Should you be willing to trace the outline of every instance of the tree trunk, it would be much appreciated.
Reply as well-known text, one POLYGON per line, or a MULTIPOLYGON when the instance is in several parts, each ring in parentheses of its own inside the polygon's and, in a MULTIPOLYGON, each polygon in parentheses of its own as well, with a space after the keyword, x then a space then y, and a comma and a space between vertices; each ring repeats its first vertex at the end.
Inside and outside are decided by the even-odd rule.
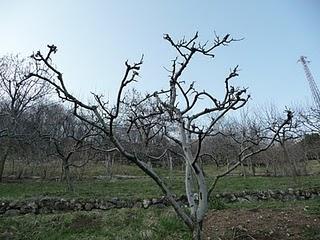
POLYGON ((227 170, 228 172, 230 168, 230 164, 228 156, 226 159, 227 170))
POLYGON ((202 232, 203 234, 202 229, 202 222, 198 222, 194 223, 194 228, 192 232, 192 240, 202 240, 202 234, 203 236, 202 232))
POLYGON ((67 187, 67 191, 70 192, 74 191, 74 189, 70 174, 70 167, 67 160, 64 160, 63 163, 64 174, 64 178, 66 182, 67 187))
POLYGON ((273 168, 273 173, 275 177, 278 176, 278 173, 276 164, 273 160, 272 164, 273 168))
POLYGON ((114 161, 112 156, 110 155, 112 154, 107 154, 105 157, 106 173, 106 177, 110 180, 112 179, 113 175, 113 161, 114 161))
POLYGON ((254 163, 251 163, 252 175, 255 176, 256 176, 256 168, 254 163))
POLYGON ((11 175, 15 175, 15 157, 13 157, 12 160, 11 171, 11 175))
POLYGON ((47 178, 47 168, 45 165, 42 170, 43 175, 42 173, 42 178, 43 180, 47 178))
POLYGON ((152 164, 153 163, 149 160, 147 163, 150 169, 153 169, 152 164))
POLYGON ((66 167, 65 171, 66 175, 67 189, 67 190, 71 192, 75 190, 74 189, 70 174, 70 170, 69 166, 67 167, 66 167))
POLYGON ((169 168, 170 174, 173 170, 173 164, 172 157, 173 156, 169 155, 169 168))
POLYGON ((2 182, 2 180, 4 169, 5 161, 5 157, 2 157, 0 163, 0 182, 2 182))
POLYGON ((0 182, 2 182, 3 175, 4 171, 5 163, 9 153, 9 147, 6 147, 4 151, 4 155, 1 157, 0 162, 0 182))
POLYGON ((266 161, 265 166, 265 172, 266 176, 267 176, 271 175, 269 176, 273 175, 271 174, 271 170, 269 169, 270 167, 270 162, 268 161, 266 161))
POLYGON ((288 151, 286 146, 284 142, 282 145, 284 160, 285 164, 288 165, 289 169, 291 170, 289 174, 293 177, 295 183, 297 179, 296 178, 298 175, 297 168, 294 162, 293 164, 292 161, 290 159, 288 151))
POLYGON ((169 177, 170 181, 172 178, 173 172, 172 174, 173 170, 173 163, 171 154, 168 154, 168 158, 169 170, 169 177))
POLYGON ((248 178, 247 177, 246 169, 243 163, 241 161, 241 164, 242 174, 244 178, 248 178))

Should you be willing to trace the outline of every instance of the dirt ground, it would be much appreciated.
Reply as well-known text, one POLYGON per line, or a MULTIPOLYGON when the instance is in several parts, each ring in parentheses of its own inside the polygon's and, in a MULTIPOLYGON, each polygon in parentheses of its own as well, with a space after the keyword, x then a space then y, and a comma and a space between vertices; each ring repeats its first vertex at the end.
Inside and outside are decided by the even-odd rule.
POLYGON ((228 239, 268 240, 285 240, 316 239, 320 239, 320 216, 307 214, 305 209, 301 208, 287 210, 265 209, 240 210, 230 209, 210 212, 207 217, 204 225, 205 239, 209 240, 218 239, 228 239))

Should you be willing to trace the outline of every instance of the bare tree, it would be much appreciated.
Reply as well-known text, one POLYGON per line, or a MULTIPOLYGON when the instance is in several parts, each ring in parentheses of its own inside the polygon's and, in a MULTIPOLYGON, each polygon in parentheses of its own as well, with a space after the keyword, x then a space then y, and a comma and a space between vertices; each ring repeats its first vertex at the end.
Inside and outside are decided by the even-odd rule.
POLYGON ((310 108, 305 111, 301 110, 300 109, 299 114, 304 122, 302 122, 306 128, 306 132, 311 133, 320 133, 320 110, 318 109, 310 108))
MULTIPOLYGON (((207 211, 209 194, 208 187, 203 170, 199 161, 204 140, 213 133, 215 125, 230 111, 234 111, 244 106, 250 97, 246 95, 246 90, 231 86, 230 81, 238 76, 238 67, 233 68, 224 80, 225 90, 224 97, 220 100, 205 91, 197 91, 194 83, 188 84, 182 78, 183 74, 189 66, 194 56, 198 55, 210 58, 215 58, 214 52, 216 48, 227 45, 238 40, 231 38, 229 34, 222 37, 216 35, 212 43, 207 42, 203 43, 198 42, 198 33, 188 40, 184 39, 176 42, 166 33, 163 38, 171 45, 178 55, 172 62, 169 79, 169 87, 147 95, 139 101, 131 104, 123 97, 125 88, 131 83, 136 81, 143 60, 132 64, 125 62, 125 70, 115 102, 113 106, 104 101, 102 96, 94 94, 96 105, 87 104, 80 100, 69 92, 64 83, 62 74, 52 63, 52 55, 58 51, 54 45, 48 45, 49 51, 45 56, 39 51, 31 57, 37 62, 38 70, 29 75, 43 80, 54 86, 60 98, 73 104, 74 108, 74 114, 81 120, 102 131, 105 135, 114 145, 122 155, 135 164, 154 180, 166 196, 178 215, 192 231, 193 239, 201 239, 203 220, 207 211), (118 129, 121 122, 119 118, 124 105, 130 105, 131 111, 127 113, 126 122, 123 126, 127 128, 127 133, 133 132, 146 133, 142 139, 146 144, 157 137, 164 137, 175 143, 180 149, 180 154, 185 164, 185 189, 189 205, 188 209, 180 206, 167 184, 135 150, 126 148, 122 143, 118 129), (78 113, 80 108, 94 114, 95 119, 89 119, 78 113), (141 111, 141 107, 152 99, 153 103, 150 109, 141 111), (55 80, 47 78, 43 73, 48 74, 48 71, 55 74, 55 80), (203 120, 213 113, 217 116, 202 124, 203 120), (194 145, 198 146, 193 150, 194 145)), ((254 153, 247 153, 243 150, 240 162, 254 153)), ((149 154, 149 158, 157 158, 149 154)), ((288 117, 284 124, 290 121, 288 117)))
MULTIPOLYGON (((3 174, 5 163, 10 151, 11 146, 10 141, 15 138, 23 136, 23 133, 18 129, 22 127, 19 121, 21 120, 22 116, 28 108, 35 104, 49 92, 49 87, 48 83, 41 81, 37 78, 28 74, 32 71, 34 67, 33 63, 17 56, 10 55, 0 58, 0 97, 1 107, 2 129, 0 130, 2 138, 0 138, 1 146, 3 149, 0 160, 0 181, 1 181, 3 174)), ((46 75, 47 79, 51 76, 46 75)))
POLYGON ((294 118, 290 123, 282 127, 281 131, 277 132, 274 128, 282 124, 281 117, 280 113, 274 105, 270 105, 269 108, 265 109, 265 123, 276 136, 275 140, 279 145, 281 149, 282 156, 276 164, 281 167, 281 169, 285 175, 290 175, 294 177, 301 175, 298 159, 290 155, 289 146, 295 143, 295 141, 301 137, 301 122, 299 117, 294 118))
POLYGON ((305 128, 304 129, 304 136, 301 142, 303 146, 306 161, 311 160, 317 160, 320 164, 320 110, 313 107, 305 107, 299 109, 299 114, 302 120, 302 123, 305 128))
MULTIPOLYGON (((210 186, 209 191, 209 195, 213 192, 219 179, 223 178, 229 174, 237 168, 246 164, 250 163, 251 158, 256 156, 269 149, 277 139, 278 135, 283 128, 292 122, 293 114, 290 110, 286 110, 287 115, 286 119, 282 119, 278 125, 264 127, 260 125, 255 118, 249 118, 247 114, 245 118, 240 119, 240 121, 234 119, 227 124, 227 128, 219 131, 218 134, 230 139, 233 141, 236 154, 225 171, 221 172, 214 176, 214 180, 210 186)), ((243 172, 244 176, 246 173, 244 170, 243 172)))
POLYGON ((87 159, 81 161, 81 154, 91 152, 93 156, 92 145, 92 139, 95 135, 92 130, 92 127, 82 123, 73 115, 72 111, 69 111, 59 104, 53 105, 43 105, 38 108, 38 114, 39 119, 37 127, 37 130, 42 141, 46 141, 48 145, 46 156, 54 156, 61 160, 61 165, 62 169, 61 174, 61 180, 65 180, 68 191, 73 191, 74 189, 73 183, 71 177, 71 167, 75 167, 79 168, 85 166, 90 159, 87 155, 87 159))

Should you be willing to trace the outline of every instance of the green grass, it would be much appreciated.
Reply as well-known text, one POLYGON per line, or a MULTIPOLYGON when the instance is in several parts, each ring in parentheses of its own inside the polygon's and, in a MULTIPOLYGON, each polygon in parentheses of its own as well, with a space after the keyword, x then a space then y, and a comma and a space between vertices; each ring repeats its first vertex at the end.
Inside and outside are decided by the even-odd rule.
POLYGON ((224 207, 223 209, 259 209, 289 209, 298 208, 296 207, 303 209, 307 214, 320 216, 320 199, 318 198, 316 199, 305 200, 293 201, 287 201, 283 202, 283 201, 272 200, 260 202, 259 201, 255 202, 242 202, 228 203, 224 203, 224 207))
POLYGON ((320 226, 318 227, 314 227, 308 228, 306 227, 304 231, 304 238, 302 239, 309 240, 320 240, 320 226))
MULTIPOLYGON (((68 240, 101 239, 120 240, 125 239, 144 240, 148 240, 152 239, 157 240, 191 239, 190 233, 186 226, 177 217, 174 211, 170 208, 161 209, 157 208, 141 209, 133 208, 131 209, 112 209, 108 211, 76 212, 38 215, 30 214, 10 217, 0 216, 0 239, 23 240, 54 240, 63 239, 68 240)), ((279 210, 303 208, 307 214, 319 216, 319 208, 320 200, 297 201, 283 202, 278 201, 274 201, 258 203, 248 203, 226 204, 224 208, 247 209, 275 209, 279 210)), ((319 239, 319 227, 311 227, 304 230, 305 239, 319 239)))
POLYGON ((250 191, 261 190, 273 189, 284 190, 290 188, 301 188, 320 187, 320 175, 315 176, 303 176, 297 177, 297 182, 291 177, 246 177, 248 178, 240 177, 227 177, 220 179, 216 187, 216 192, 227 191, 241 191, 246 190, 250 191))
POLYGON ((179 219, 178 220, 173 211, 169 209, 164 210, 154 209, 143 210, 141 209, 116 209, 105 212, 84 212, 42 215, 28 215, 12 217, 0 217, 0 239, 6 239, 33 240, 39 239, 54 240, 63 239, 67 240, 76 239, 113 239, 138 239, 156 239, 154 240, 166 239, 170 240, 177 239, 190 239, 189 231, 179 219))
MULTIPOLYGON (((39 196, 57 196, 69 198, 73 197, 98 198, 118 197, 125 198, 145 198, 161 196, 162 194, 159 188, 153 184, 152 180, 148 178, 143 178, 139 179, 133 179, 119 180, 105 181, 93 180, 79 181, 75 182, 75 192, 66 192, 66 188, 64 182, 46 181, 26 181, 22 182, 0 183, 0 198, 11 199, 21 199, 39 196)), ((176 184, 172 184, 172 190, 181 194, 182 186, 179 184, 183 182, 177 182, 176 184)))
MULTIPOLYGON (((188 229, 176 216, 171 208, 160 209, 156 208, 144 209, 134 209, 112 209, 108 211, 77 212, 43 215, 36 215, 30 214, 12 217, 6 216, 0 216, 0 239, 40 239, 52 240, 57 239, 114 239, 118 240, 125 239, 156 239, 190 239, 190 234, 188 229)), ((132 179, 94 180, 92 176, 105 175, 105 168, 101 165, 93 165, 86 168, 73 171, 74 176, 83 178, 74 182, 75 192, 67 193, 65 183, 43 180, 28 180, 17 182, 0 183, 0 199, 16 199, 35 198, 46 196, 72 198, 110 198, 114 197, 125 198, 138 198, 142 199, 161 196, 162 192, 151 179, 145 176, 143 172, 133 165, 114 165, 113 174, 122 175, 140 176, 140 178, 132 179)), ((302 176, 295 179, 288 177, 241 177, 238 170, 233 175, 221 179, 218 183, 214 193, 226 192, 251 191, 274 189, 284 190, 290 188, 305 188, 320 187, 320 175, 314 176, 302 176)), ((303 208, 307 214, 320 216, 320 200, 316 199, 305 201, 290 201, 286 202, 274 201, 243 203, 224 203, 217 199, 213 199, 209 204, 210 209, 224 210, 229 208, 238 209, 255 209, 267 208, 278 209, 303 208)), ((173 173, 174 177, 170 179, 168 170, 161 168, 154 168, 158 173, 162 175, 169 184, 171 188, 178 196, 184 193, 184 176, 180 166, 173 173)), ((305 229, 305 239, 319 239, 318 228, 305 229)), ((220 170, 213 166, 204 166, 209 185, 212 181, 212 176, 220 170)), ((50 172, 50 176, 59 176, 59 167, 50 172)), ((33 174, 40 175, 41 171, 36 169, 31 169, 33 174)), ((315 163, 316 168, 319 164, 315 163)))
MULTIPOLYGON (((79 181, 75 181, 75 191, 71 193, 66 192, 66 187, 63 182, 49 181, 30 181, 32 180, 18 182, 0 183, 0 198, 5 199, 21 199, 42 196, 56 196, 70 198, 74 197, 95 198, 107 198, 111 197, 128 198, 146 198, 155 197, 163 195, 159 187, 155 185, 151 178, 145 177, 144 178, 130 179, 117 179, 109 181, 105 180, 94 180, 90 179, 79 181)), ((298 177, 296 183, 291 177, 248 177, 246 178, 238 176, 236 177, 226 177, 220 180, 217 185, 214 193, 223 192, 236 192, 246 190, 251 191, 273 189, 304 188, 319 187, 320 180, 320 176, 306 176, 298 177)), ((184 185, 182 177, 176 177, 175 179, 167 180, 172 190, 178 195, 184 194, 184 185)))

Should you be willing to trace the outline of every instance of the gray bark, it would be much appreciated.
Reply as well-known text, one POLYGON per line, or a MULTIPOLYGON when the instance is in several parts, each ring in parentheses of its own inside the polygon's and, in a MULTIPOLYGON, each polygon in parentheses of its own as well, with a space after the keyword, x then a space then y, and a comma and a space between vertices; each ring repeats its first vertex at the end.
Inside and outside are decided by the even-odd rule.
POLYGON ((9 154, 9 147, 6 147, 4 151, 4 153, 0 160, 0 182, 2 181, 4 170, 6 161, 9 154))

